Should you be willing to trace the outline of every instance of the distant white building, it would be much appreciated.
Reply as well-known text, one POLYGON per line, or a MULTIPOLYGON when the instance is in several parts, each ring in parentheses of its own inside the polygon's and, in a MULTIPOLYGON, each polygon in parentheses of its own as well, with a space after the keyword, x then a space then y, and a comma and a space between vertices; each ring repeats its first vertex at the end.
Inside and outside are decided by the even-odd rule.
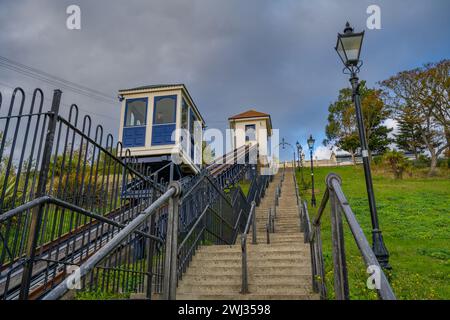
POLYGON ((253 145, 257 143, 259 144, 260 157, 266 158, 268 154, 268 140, 272 135, 272 125, 271 118, 269 114, 253 110, 249 110, 241 113, 228 118, 231 135, 232 149, 238 148, 245 145, 253 145))

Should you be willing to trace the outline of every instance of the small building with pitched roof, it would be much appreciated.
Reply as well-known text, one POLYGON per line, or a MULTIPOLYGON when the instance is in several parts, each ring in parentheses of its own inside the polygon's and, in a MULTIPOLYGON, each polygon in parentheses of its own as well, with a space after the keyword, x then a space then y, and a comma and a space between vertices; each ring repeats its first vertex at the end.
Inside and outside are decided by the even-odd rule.
POLYGON ((253 109, 237 114, 228 118, 229 124, 231 131, 231 141, 233 149, 246 145, 252 145, 258 143, 260 152, 262 156, 266 156, 268 152, 267 146, 269 137, 272 136, 272 127, 271 116, 268 114, 253 109))

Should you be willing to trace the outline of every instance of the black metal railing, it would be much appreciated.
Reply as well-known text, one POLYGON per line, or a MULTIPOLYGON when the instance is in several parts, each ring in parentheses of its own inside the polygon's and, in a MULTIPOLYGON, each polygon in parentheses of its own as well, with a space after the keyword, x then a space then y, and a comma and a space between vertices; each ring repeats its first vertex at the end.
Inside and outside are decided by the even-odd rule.
POLYGON ((322 299, 327 299, 327 289, 325 283, 325 266, 322 251, 321 228, 321 221, 323 214, 328 202, 330 202, 331 214, 332 251, 333 261, 334 285, 334 291, 336 299, 341 300, 349 300, 349 288, 344 240, 343 223, 342 214, 343 214, 366 266, 378 273, 379 277, 379 286, 376 288, 379 298, 385 300, 395 300, 396 298, 394 293, 385 274, 379 264, 374 253, 349 204, 341 188, 341 178, 337 175, 333 173, 329 174, 326 179, 326 189, 314 221, 311 223, 308 212, 306 200, 302 202, 299 195, 298 186, 294 169, 293 178, 295 183, 301 228, 304 233, 305 242, 310 244, 311 259, 313 276, 312 281, 314 291, 319 293, 322 299))
MULTIPOLYGON (((104 135, 102 126, 93 127, 90 116, 79 117, 78 107, 74 105, 69 106, 67 119, 60 115, 61 91, 55 89, 50 111, 44 112, 44 95, 41 89, 34 90, 28 112, 25 107, 25 91, 18 87, 13 91, 9 106, 3 107, 0 97, 0 299, 37 299, 59 284, 70 270, 83 263, 163 193, 165 186, 155 182, 148 171, 131 156, 129 150, 124 150, 120 142, 115 144, 112 135, 104 135), (134 193, 133 197, 127 196, 125 191, 134 193)), ((122 253, 111 258, 90 284, 90 288, 94 290, 93 285, 110 288, 112 292, 135 292, 143 289, 143 283, 135 278, 143 279, 149 270, 141 270, 145 258, 142 252, 148 252, 147 235, 160 239, 164 238, 164 214, 160 213, 122 245, 122 253), (126 276, 133 274, 133 284, 126 276), (119 278, 117 269, 121 270, 119 278)))
MULTIPOLYGON (((212 175, 210 170, 203 170, 201 174, 191 178, 171 183, 165 193, 156 200, 139 215, 107 242, 103 248, 81 264, 80 272, 78 276, 82 278, 82 282, 90 284, 95 277, 95 270, 105 265, 106 261, 111 261, 129 241, 129 237, 137 234, 142 237, 147 237, 154 245, 148 246, 151 250, 147 257, 147 264, 139 267, 148 270, 145 274, 139 273, 135 275, 142 285, 138 288, 147 286, 146 291, 155 292, 147 288, 152 286, 158 289, 159 297, 163 299, 175 299, 177 283, 187 269, 199 245, 220 244, 233 244, 236 240, 237 235, 242 232, 251 210, 251 201, 259 201, 259 197, 263 195, 269 179, 254 173, 251 191, 255 198, 245 197, 239 186, 227 184, 227 193, 217 178, 224 170, 216 171, 216 176, 212 175), (155 219, 161 222, 159 232, 153 232, 150 228, 150 234, 145 235, 140 231, 145 228, 147 219, 155 219), (153 258, 152 251, 159 249, 158 263, 149 263, 153 258), (153 280, 155 274, 158 281, 156 287, 153 280), (165 213, 159 213, 162 208, 166 209, 165 213)), ((237 182, 237 177, 243 177, 252 166, 243 164, 235 164, 240 170, 234 170, 229 163, 226 169, 236 175, 227 177, 237 182)), ((69 290, 65 283, 61 283, 47 295, 45 299, 54 299, 59 298, 69 290)), ((244 155, 248 158, 249 148, 244 155)), ((119 273, 124 267, 114 271, 119 273)), ((69 277, 66 281, 74 280, 69 277)))

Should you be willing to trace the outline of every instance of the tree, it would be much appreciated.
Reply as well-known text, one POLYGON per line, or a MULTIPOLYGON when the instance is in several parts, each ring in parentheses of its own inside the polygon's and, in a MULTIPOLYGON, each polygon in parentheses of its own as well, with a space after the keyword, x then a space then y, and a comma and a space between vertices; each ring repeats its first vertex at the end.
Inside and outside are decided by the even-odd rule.
MULTIPOLYGON (((333 145, 350 153, 354 162, 356 152, 360 145, 357 126, 355 108, 352 97, 352 90, 349 88, 340 89, 338 100, 329 105, 329 109, 328 122, 325 129, 326 137, 324 144, 329 145, 333 145)), ((369 154, 371 157, 371 152, 381 153, 385 151, 392 140, 388 136, 392 130, 383 125, 384 121, 388 119, 391 114, 390 110, 384 103, 382 99, 382 91, 371 88, 367 88, 365 81, 361 81, 360 90, 362 110, 367 140, 369 147, 369 154)))
POLYGON ((398 122, 398 133, 394 135, 395 137, 395 142, 398 148, 406 152, 412 152, 417 160, 419 156, 426 148, 421 138, 420 125, 419 123, 416 123, 415 118, 407 108, 405 108, 405 111, 401 114, 397 120, 398 122))
POLYGON ((449 60, 445 60, 438 63, 432 64, 427 64, 423 67, 401 72, 394 76, 380 83, 385 90, 385 100, 395 111, 396 119, 402 119, 408 122, 408 125, 414 125, 418 130, 420 137, 430 154, 431 160, 429 176, 435 173, 437 165, 437 160, 440 154, 450 146, 450 115, 448 95, 449 83, 449 60))

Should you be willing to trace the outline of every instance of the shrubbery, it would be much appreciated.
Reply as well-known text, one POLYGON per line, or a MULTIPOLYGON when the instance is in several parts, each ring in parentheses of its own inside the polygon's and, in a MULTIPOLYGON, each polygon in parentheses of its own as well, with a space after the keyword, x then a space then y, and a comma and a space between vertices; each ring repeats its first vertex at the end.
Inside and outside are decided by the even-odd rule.
POLYGON ((383 154, 382 160, 383 164, 388 167, 391 172, 393 173, 395 178, 397 179, 401 179, 403 178, 403 174, 406 170, 410 169, 411 166, 408 160, 404 155, 403 153, 395 150, 391 150, 393 151, 388 151, 383 154))

